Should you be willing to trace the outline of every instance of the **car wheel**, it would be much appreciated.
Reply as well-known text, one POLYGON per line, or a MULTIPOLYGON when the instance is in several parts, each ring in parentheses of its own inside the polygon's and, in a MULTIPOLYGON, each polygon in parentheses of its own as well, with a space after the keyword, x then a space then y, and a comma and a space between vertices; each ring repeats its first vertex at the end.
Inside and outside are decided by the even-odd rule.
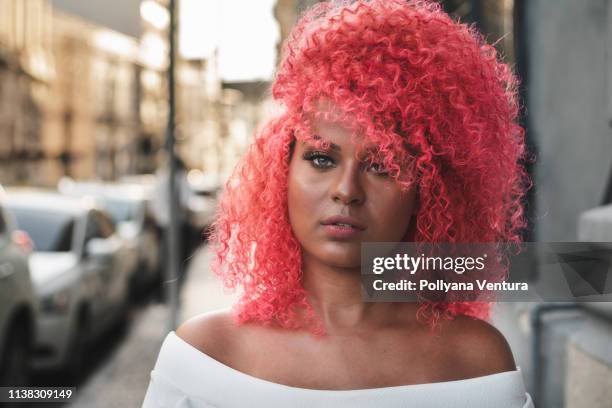
POLYGON ((142 302, 145 300, 148 281, 146 266, 146 262, 140 259, 135 273, 130 276, 129 285, 129 298, 137 304, 142 302))
POLYGON ((89 326, 85 318, 81 318, 73 333, 69 344, 67 361, 65 367, 66 374, 72 381, 79 381, 82 377, 87 366, 89 346, 89 326))
POLYGON ((125 334, 129 326, 130 319, 131 313, 131 306, 129 300, 127 298, 122 301, 122 303, 119 307, 117 314, 117 317, 115 321, 115 329, 119 332, 125 334))
POLYGON ((15 325, 9 330, 3 355, 0 361, 0 385, 5 386, 23 386, 28 385, 30 356, 31 351, 30 340, 27 329, 23 326, 15 325))

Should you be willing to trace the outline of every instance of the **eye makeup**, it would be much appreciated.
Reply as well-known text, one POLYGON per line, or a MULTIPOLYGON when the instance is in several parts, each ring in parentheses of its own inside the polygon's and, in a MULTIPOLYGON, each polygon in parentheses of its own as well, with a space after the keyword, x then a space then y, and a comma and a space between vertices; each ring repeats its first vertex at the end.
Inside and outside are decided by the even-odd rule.
POLYGON ((302 156, 305 161, 310 161, 313 167, 317 169, 324 169, 329 168, 334 166, 335 164, 334 160, 330 156, 330 155, 325 152, 316 150, 312 150, 304 152, 302 156))

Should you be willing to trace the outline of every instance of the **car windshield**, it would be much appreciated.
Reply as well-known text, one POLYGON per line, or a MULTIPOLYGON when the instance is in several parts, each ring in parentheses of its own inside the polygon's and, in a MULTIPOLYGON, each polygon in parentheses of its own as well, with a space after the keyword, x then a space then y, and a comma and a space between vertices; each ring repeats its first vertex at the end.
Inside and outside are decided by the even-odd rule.
POLYGON ((134 220, 136 216, 136 212, 137 204, 134 202, 125 200, 109 199, 105 199, 105 207, 115 223, 130 221, 134 220))
POLYGON ((73 216, 68 214, 39 209, 17 208, 11 208, 16 218, 19 228, 28 233, 34 244, 36 251, 47 252, 68 252, 71 250, 75 220, 73 216))

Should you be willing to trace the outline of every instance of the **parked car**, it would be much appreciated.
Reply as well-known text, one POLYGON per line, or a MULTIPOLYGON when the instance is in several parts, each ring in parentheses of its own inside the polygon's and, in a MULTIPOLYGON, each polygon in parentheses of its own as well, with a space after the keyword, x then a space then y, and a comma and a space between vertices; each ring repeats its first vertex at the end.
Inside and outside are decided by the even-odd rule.
POLYGON ((216 215, 219 195, 222 189, 222 185, 217 178, 204 174, 200 169, 193 169, 188 172, 187 177, 188 183, 192 192, 188 205, 193 226, 201 232, 201 238, 206 238, 210 227, 213 223, 216 215))
POLYGON ((22 386, 27 384, 29 368, 35 325, 36 302, 28 265, 28 251, 29 239, 23 231, 15 231, 14 221, 4 207, 4 192, 0 186, 0 386, 22 386))
POLYGON ((30 258, 30 268, 34 287, 39 303, 33 362, 33 369, 48 369, 65 368, 70 374, 78 375, 82 368, 89 344, 112 326, 125 318, 128 301, 128 273, 124 249, 110 217, 90 198, 79 199, 63 196, 58 193, 35 190, 18 190, 7 193, 7 206, 15 216, 18 227, 28 233, 33 243, 33 252, 30 258))
POLYGON ((150 195, 147 189, 137 184, 90 182, 79 182, 70 180, 61 182, 57 187, 62 194, 77 196, 90 195, 96 198, 111 216, 129 254, 132 288, 139 290, 147 288, 154 284, 160 285, 161 263, 160 247, 161 236, 149 207, 150 195))

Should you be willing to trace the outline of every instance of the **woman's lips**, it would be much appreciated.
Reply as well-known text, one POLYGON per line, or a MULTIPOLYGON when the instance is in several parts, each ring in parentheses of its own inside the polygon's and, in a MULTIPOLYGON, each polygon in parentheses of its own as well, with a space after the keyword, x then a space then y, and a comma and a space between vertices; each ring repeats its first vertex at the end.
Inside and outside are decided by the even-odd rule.
POLYGON ((326 225, 322 225, 327 235, 333 238, 341 239, 345 239, 352 238, 364 231, 353 226, 348 225, 328 224, 326 225))
POLYGON ((340 215, 336 215, 324 219, 321 223, 327 235, 333 238, 342 239, 346 239, 355 237, 365 229, 362 223, 353 217, 340 215))
POLYGON ((349 216, 341 215, 336 215, 325 218, 320 223, 324 225, 329 225, 333 224, 335 225, 340 224, 344 224, 360 230, 364 230, 365 226, 357 219, 353 217, 349 216))

